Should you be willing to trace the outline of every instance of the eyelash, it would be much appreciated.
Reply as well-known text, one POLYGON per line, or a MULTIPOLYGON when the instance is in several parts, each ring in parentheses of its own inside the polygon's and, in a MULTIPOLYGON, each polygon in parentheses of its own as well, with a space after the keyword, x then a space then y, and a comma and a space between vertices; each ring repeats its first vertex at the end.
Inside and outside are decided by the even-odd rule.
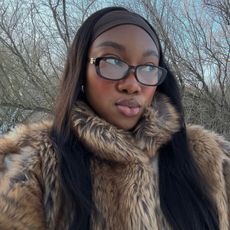
MULTIPOLYGON (((114 58, 120 61, 122 61, 128 64, 130 63, 126 60, 122 58, 115 54, 109 53, 105 54, 99 56, 108 57, 114 58)), ((138 63, 144 65, 148 65, 159 66, 155 64, 157 63, 151 62, 145 62, 141 63, 138 63)))

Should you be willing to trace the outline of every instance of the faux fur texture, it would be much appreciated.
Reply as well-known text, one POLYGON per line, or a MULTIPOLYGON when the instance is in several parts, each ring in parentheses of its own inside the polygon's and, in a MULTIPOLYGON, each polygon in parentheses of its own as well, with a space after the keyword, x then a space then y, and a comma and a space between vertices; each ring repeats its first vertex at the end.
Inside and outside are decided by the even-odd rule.
MULTIPOLYGON (((178 114, 166 98, 159 96, 155 102, 153 108, 147 108, 141 120, 132 132, 122 130, 115 127, 96 116, 92 110, 83 102, 78 102, 73 111, 72 121, 76 135, 93 154, 91 161, 91 167, 93 200, 96 208, 91 217, 91 229, 97 230, 106 229, 126 230, 141 229, 168 230, 170 228, 160 209, 158 185, 158 149, 171 138, 172 134, 179 130, 178 114)), ((69 210, 65 210, 65 202, 62 196, 58 173, 58 162, 48 135, 52 122, 43 122, 45 123, 20 126, 10 133, 0 138, 0 230, 34 230, 38 229, 63 230, 68 229, 69 223, 69 210)), ((199 126, 189 126, 187 129, 189 145, 192 153, 212 189, 212 194, 217 205, 220 222, 220 230, 229 230, 230 204, 230 143, 214 133, 205 130, 199 126)))

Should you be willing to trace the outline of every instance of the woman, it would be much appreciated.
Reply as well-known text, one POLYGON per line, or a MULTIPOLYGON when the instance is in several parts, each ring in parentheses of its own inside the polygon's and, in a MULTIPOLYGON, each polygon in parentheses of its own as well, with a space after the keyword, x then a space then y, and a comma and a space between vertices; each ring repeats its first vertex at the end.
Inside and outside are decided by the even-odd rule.
POLYGON ((165 64, 159 40, 152 26, 140 16, 118 7, 111 7, 100 10, 89 17, 80 28, 74 40, 68 55, 56 109, 54 121, 22 126, 0 139, 0 229, 34 230, 49 229, 150 229, 223 230, 229 230, 230 144, 221 137, 198 126, 185 127, 178 88, 174 77, 165 64))

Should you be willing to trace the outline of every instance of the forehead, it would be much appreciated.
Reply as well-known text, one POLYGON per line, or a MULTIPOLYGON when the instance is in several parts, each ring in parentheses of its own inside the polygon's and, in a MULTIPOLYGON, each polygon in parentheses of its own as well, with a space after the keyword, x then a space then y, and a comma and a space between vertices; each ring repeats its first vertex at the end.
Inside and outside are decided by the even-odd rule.
POLYGON ((112 28, 104 32, 95 39, 91 46, 91 49, 105 48, 107 47, 108 48, 110 44, 118 44, 117 48, 122 50, 130 52, 135 50, 141 52, 146 50, 150 50, 155 51, 155 54, 158 55, 158 50, 154 42, 148 33, 143 29, 142 28, 135 25, 121 25, 112 28))

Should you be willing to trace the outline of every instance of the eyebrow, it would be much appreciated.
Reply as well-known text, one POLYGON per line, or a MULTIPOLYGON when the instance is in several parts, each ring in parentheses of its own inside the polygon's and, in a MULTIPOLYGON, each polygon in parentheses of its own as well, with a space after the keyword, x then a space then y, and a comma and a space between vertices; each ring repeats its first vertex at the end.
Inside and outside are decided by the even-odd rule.
POLYGON ((107 41, 103 42, 96 46, 99 47, 109 46, 121 51, 125 51, 125 47, 124 46, 112 41, 107 41))
POLYGON ((156 51, 151 49, 152 50, 148 50, 144 52, 143 57, 154 56, 158 58, 159 58, 159 56, 157 52, 156 51))
MULTIPOLYGON (((107 47, 105 46, 113 47, 113 48, 123 52, 125 51, 125 47, 122 45, 112 41, 105 41, 97 45, 97 49, 99 47, 107 47)), ((158 53, 154 50, 152 49, 148 49, 150 50, 146 50, 143 55, 143 57, 154 56, 158 58, 159 58, 159 57, 158 53)))

